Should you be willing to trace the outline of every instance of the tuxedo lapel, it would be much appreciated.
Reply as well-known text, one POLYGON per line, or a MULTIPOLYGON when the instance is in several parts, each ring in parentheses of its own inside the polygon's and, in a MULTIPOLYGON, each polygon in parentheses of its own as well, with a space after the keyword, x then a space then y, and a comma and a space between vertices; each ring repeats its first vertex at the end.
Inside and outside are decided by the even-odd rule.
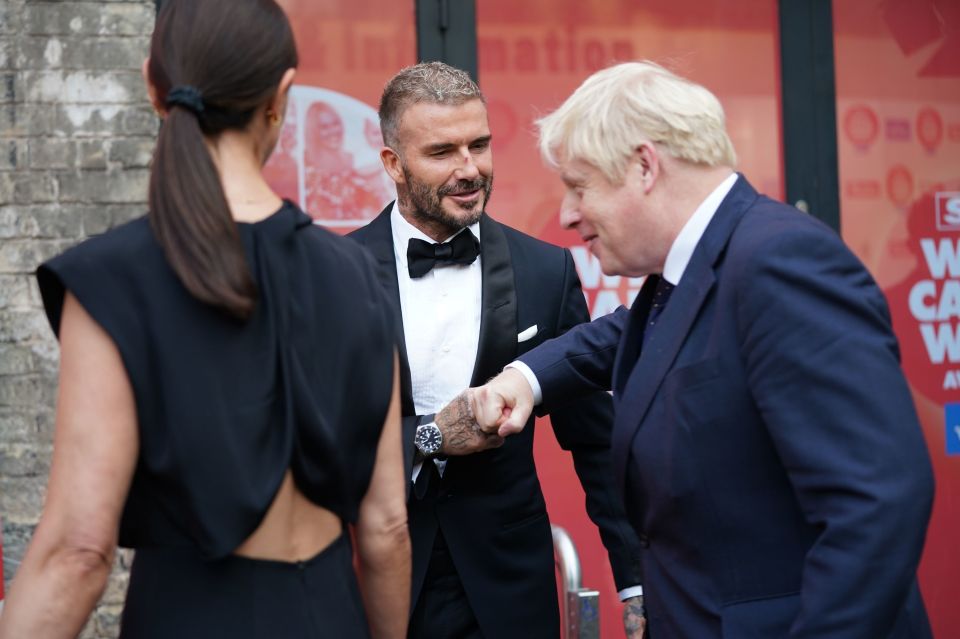
POLYGON ((353 237, 365 246, 378 263, 378 275, 397 322, 397 337, 396 337, 401 374, 401 399, 403 406, 403 415, 415 414, 412 393, 412 388, 402 320, 402 310, 400 300, 391 218, 392 202, 365 227, 353 233, 353 237))
POLYGON ((482 279, 482 300, 480 332, 476 362, 472 377, 471 386, 478 386, 500 372, 503 366, 513 360, 517 353, 517 312, 515 282, 510 252, 506 236, 498 223, 484 213, 480 223, 480 236, 482 279))
MULTIPOLYGON (((639 352, 639 357, 630 357, 625 350, 627 339, 640 340, 649 308, 649 301, 636 314, 632 308, 628 327, 620 348, 614 372, 614 380, 625 380, 618 406, 611 446, 615 474, 619 486, 624 486, 627 464, 634 435, 641 426, 651 404, 692 328, 709 293, 716 281, 715 266, 728 242, 733 231, 747 209, 757 198, 756 192, 741 175, 718 209, 697 246, 679 284, 672 293, 670 300, 659 317, 654 331, 641 351, 634 345, 633 352, 639 352)), ((654 281, 643 287, 646 294, 653 295, 654 281)))

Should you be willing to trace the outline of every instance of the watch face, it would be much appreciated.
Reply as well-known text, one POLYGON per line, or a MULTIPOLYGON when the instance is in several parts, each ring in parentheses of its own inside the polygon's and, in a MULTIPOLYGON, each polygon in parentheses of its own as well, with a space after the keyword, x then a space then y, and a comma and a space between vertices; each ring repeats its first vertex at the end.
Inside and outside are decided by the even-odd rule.
POLYGON ((440 450, 442 439, 440 429, 434 424, 429 424, 418 427, 415 437, 415 444, 422 453, 427 455, 434 454, 440 450))

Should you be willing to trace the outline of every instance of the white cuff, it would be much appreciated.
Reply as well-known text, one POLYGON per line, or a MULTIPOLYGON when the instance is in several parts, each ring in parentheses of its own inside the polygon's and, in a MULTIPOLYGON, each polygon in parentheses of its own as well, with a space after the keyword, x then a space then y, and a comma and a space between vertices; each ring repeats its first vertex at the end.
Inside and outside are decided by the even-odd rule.
POLYGON ((622 590, 617 593, 621 602, 633 597, 643 595, 643 589, 642 585, 636 585, 638 586, 629 587, 622 590))
POLYGON ((513 368, 522 374, 532 389, 533 399, 534 405, 539 405, 542 401, 542 393, 540 385, 533 371, 522 361, 517 360, 505 366, 504 371, 508 368, 513 368))

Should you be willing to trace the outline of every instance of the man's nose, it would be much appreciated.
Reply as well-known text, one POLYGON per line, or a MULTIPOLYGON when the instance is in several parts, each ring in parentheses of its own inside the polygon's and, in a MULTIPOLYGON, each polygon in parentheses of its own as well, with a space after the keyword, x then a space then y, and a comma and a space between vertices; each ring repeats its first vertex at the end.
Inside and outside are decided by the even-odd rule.
POLYGON ((559 216, 559 220, 562 228, 571 229, 575 227, 582 220, 577 204, 572 196, 566 195, 561 203, 559 216))
POLYGON ((471 154, 468 149, 467 152, 462 155, 462 162, 455 172, 456 179, 461 180, 475 180, 480 174, 479 170, 471 154))

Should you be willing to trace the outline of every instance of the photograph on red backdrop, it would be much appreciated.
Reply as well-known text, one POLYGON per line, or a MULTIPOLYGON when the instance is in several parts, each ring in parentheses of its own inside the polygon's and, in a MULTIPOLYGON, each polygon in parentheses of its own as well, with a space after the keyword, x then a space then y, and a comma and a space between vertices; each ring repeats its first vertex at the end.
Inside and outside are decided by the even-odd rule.
POLYGON ((834 2, 838 143, 841 192, 841 231, 845 240, 869 268, 887 296, 903 362, 933 463, 937 487, 934 508, 918 576, 935 636, 954 637, 960 628, 960 609, 955 606, 960 549, 955 542, 960 531, 960 171, 960 4, 952 0, 848 0, 834 2))
POLYGON ((413 3, 379 0, 360 3, 347 0, 334 0, 320 3, 309 0, 279 0, 291 21, 301 60, 291 92, 280 141, 265 168, 265 175, 278 194, 299 204, 317 223, 342 233, 364 226, 396 195, 395 187, 383 169, 378 155, 382 146, 376 109, 384 84, 398 69, 416 62, 416 42, 413 3))

